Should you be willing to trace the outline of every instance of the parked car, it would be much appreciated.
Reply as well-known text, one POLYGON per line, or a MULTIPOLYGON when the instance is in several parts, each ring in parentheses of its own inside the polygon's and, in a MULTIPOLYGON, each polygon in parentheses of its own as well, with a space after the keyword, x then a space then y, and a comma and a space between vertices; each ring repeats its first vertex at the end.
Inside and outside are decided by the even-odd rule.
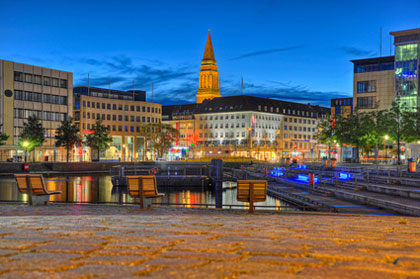
POLYGON ((22 156, 16 156, 16 155, 10 158, 7 158, 7 162, 22 162, 23 160, 22 156))

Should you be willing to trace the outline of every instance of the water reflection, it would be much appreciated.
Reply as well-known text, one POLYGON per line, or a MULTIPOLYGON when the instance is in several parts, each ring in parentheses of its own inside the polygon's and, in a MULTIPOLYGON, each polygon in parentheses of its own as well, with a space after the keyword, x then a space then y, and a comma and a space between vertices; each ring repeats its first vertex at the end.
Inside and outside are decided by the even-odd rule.
MULTIPOLYGON (((113 187, 110 176, 62 176, 45 178, 47 189, 51 191, 61 191, 61 194, 51 196, 51 201, 60 202, 85 203, 138 203, 138 200, 132 198, 128 195, 126 187, 113 187)), ((211 189, 204 187, 182 187, 182 189, 174 187, 158 187, 158 191, 165 194, 165 196, 153 200, 154 203, 173 204, 182 204, 186 207, 198 207, 201 205, 209 205, 214 206, 215 202, 215 196, 211 189)), ((19 193, 14 179, 0 178, 0 200, 5 201, 17 201, 26 202, 28 199, 27 195, 19 193)), ((223 205, 236 205, 245 209, 248 207, 246 203, 236 201, 236 184, 232 182, 224 182, 223 201, 223 205)), ((268 196, 266 202, 255 204, 258 206, 269 206, 273 208, 281 206, 288 206, 288 204, 278 199, 268 196)))

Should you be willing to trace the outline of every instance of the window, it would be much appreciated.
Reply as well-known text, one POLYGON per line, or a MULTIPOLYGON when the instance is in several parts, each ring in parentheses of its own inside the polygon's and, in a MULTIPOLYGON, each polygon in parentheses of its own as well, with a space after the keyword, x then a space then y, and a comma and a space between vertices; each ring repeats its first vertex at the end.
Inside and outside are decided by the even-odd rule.
POLYGON ((134 116, 130 116, 130 121, 133 122, 135 121, 135 117, 134 116))
POLYGON ((136 106, 136 111, 139 112, 140 112, 140 106, 136 106))
POLYGON ((43 77, 44 86, 51 86, 51 78, 49 77, 43 77))
POLYGON ((42 82, 42 77, 39 75, 34 75, 33 80, 34 83, 37 84, 41 84, 42 82))
POLYGON ((358 97, 357 100, 357 105, 359 109, 371 109, 375 108, 376 102, 376 98, 375 96, 372 96, 368 97, 358 97))
POLYGON ((102 109, 105 109, 105 105, 106 107, 105 103, 102 103, 102 109))
POLYGON ((150 112, 150 107, 147 107, 147 112, 150 112))
POLYGON ((32 74, 26 74, 25 72, 24 77, 24 82, 28 83, 32 83, 32 74))
POLYGON ((23 73, 21 72, 16 72, 15 70, 14 75, 14 81, 18 81, 23 82, 23 73))
POLYGON ((107 119, 108 121, 111 120, 111 115, 107 114, 107 119))
POLYGON ((124 121, 128 122, 126 121, 128 121, 128 116, 126 114, 124 117, 124 121))
POLYGON ((112 109, 115 110, 116 110, 116 104, 112 104, 112 109))
POLYGON ((122 121, 122 115, 118 115, 118 121, 122 121))
POLYGON ((356 65, 355 66, 355 73, 369 72, 378 71, 378 64, 376 63, 372 64, 356 65))
POLYGON ((107 104, 107 109, 110 110, 111 108, 111 104, 107 104))
POLYGON ((60 79, 60 88, 67 88, 68 87, 67 80, 60 79))
POLYGON ((357 93, 365 93, 376 92, 376 80, 371 80, 369 81, 363 81, 357 82, 357 93))
POLYGON ((57 87, 59 87, 59 79, 57 78, 52 78, 52 86, 57 87))

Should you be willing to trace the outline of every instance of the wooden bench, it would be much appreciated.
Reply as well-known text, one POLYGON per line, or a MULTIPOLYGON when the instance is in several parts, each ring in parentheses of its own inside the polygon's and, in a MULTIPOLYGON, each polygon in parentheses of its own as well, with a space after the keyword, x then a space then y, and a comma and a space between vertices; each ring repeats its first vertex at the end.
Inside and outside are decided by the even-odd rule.
POLYGON ((19 192, 24 194, 28 194, 29 200, 29 205, 46 205, 49 203, 49 199, 51 195, 60 194, 62 191, 47 191, 45 183, 42 174, 14 174, 19 192))
POLYGON ((266 201, 267 191, 267 180, 237 180, 237 200, 239 201, 246 202, 250 202, 249 209, 249 213, 254 213, 254 202, 261 202, 266 201))
MULTIPOLYGON (((161 197, 165 194, 158 193, 157 189, 156 176, 126 176, 127 182, 128 192, 130 196, 134 197, 138 197, 140 200, 140 209, 144 209, 145 198, 152 198, 161 197)), ((150 204, 148 204, 148 208, 152 207, 150 202, 150 204)))

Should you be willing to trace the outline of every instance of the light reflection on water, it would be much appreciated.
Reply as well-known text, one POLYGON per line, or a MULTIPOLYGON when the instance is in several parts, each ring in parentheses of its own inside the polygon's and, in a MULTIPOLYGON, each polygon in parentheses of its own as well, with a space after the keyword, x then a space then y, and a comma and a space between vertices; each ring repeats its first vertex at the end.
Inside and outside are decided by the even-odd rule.
MULTIPOLYGON (((48 190, 53 191, 61 191, 61 194, 51 196, 50 201, 63 202, 86 203, 138 203, 138 200, 133 198, 128 195, 126 187, 113 187, 110 176, 73 176, 61 177, 53 177, 45 178, 48 190)), ((202 204, 215 205, 215 196, 211 189, 199 186, 197 187, 191 187, 180 189, 176 187, 158 187, 158 191, 166 196, 159 198, 155 198, 152 202, 161 203, 178 203, 183 204, 187 207, 196 207, 197 204, 202 204)), ((11 178, 0 178, 0 201, 28 201, 27 195, 18 192, 15 180, 11 178)), ((224 182, 224 188, 231 188, 223 192, 223 205, 243 205, 243 208, 247 208, 243 202, 236 201, 236 184, 232 182, 224 182)), ((258 203, 255 206, 273 206, 270 209, 281 206, 288 206, 288 204, 276 198, 268 196, 266 201, 258 203)))

